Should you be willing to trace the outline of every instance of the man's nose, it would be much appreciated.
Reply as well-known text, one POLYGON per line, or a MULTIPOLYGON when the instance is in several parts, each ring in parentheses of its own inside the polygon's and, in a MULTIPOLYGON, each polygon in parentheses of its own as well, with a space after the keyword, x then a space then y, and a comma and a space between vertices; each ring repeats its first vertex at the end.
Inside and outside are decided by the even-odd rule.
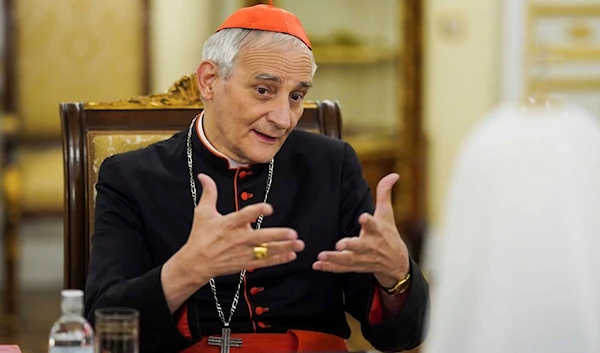
POLYGON ((279 128, 285 130, 289 129, 291 125, 291 112, 289 100, 286 96, 285 99, 277 99, 273 108, 271 112, 267 116, 269 121, 270 121, 279 128))

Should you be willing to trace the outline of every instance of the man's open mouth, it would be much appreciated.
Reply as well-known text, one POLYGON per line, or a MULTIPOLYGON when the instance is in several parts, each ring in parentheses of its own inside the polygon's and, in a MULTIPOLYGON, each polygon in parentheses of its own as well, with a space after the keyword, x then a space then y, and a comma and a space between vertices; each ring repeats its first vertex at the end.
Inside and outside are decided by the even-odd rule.
POLYGON ((262 140, 262 141, 269 142, 271 143, 276 141, 277 139, 278 138, 256 131, 258 130, 252 130, 258 138, 262 140))

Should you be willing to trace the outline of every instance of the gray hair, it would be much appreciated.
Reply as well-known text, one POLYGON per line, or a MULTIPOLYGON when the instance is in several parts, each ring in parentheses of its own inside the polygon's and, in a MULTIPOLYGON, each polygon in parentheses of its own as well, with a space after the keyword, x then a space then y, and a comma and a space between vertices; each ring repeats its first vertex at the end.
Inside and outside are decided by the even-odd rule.
POLYGON ((305 50, 309 53, 312 63, 312 76, 316 72, 317 66, 312 52, 304 42, 297 38, 289 34, 259 30, 253 30, 237 28, 228 28, 215 33, 208 38, 205 43, 202 54, 202 60, 210 60, 219 66, 219 75, 226 80, 233 72, 235 61, 240 50, 248 46, 252 46, 255 48, 271 48, 281 46, 287 46, 295 49, 297 48, 305 50), (270 36, 269 40, 265 41, 258 40, 265 36, 270 36))

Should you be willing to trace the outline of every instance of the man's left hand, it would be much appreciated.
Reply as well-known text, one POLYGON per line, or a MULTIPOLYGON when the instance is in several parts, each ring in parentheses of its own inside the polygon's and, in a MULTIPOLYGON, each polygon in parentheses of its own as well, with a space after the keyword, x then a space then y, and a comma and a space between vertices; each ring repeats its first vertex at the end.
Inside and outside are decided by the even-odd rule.
POLYGON ((336 245, 336 251, 323 251, 318 256, 318 260, 313 265, 313 269, 323 271, 338 273, 350 272, 373 273, 378 281, 383 287, 392 288, 397 282, 406 277, 409 271, 409 257, 407 247, 401 238, 395 223, 393 207, 391 201, 391 191, 393 186, 399 178, 398 174, 392 173, 380 180, 377 187, 377 200, 374 215, 363 213, 358 220, 362 227, 359 237, 350 237, 339 240, 336 245))

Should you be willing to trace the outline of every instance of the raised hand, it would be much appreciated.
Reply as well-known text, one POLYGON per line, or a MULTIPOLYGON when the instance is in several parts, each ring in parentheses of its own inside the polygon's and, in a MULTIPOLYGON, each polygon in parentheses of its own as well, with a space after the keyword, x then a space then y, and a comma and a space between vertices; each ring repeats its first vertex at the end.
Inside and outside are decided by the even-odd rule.
POLYGON ((377 186, 375 211, 373 216, 367 213, 362 214, 358 220, 362 227, 360 236, 343 238, 337 242, 335 251, 323 251, 318 256, 318 260, 313 265, 313 269, 323 271, 339 273, 348 272, 373 273, 381 285, 385 287, 392 287, 409 273, 409 257, 407 248, 396 227, 391 199, 391 191, 393 186, 399 178, 398 174, 392 173, 381 179, 377 186))
POLYGON ((272 214, 273 210, 270 205, 263 203, 255 204, 245 207, 238 212, 223 215, 218 212, 216 207, 218 195, 216 184, 208 175, 200 174, 198 178, 202 186, 202 194, 194 213, 194 219, 189 238, 181 251, 187 254, 188 265, 192 273, 202 274, 211 277, 232 274, 245 269, 272 266, 289 262, 296 259, 296 253, 304 249, 304 242, 298 239, 296 231, 290 228, 268 228, 257 230, 252 229, 251 223, 261 215, 267 216, 272 214), (262 244, 266 244, 268 251, 268 256, 260 260, 255 257, 254 248, 262 244))

